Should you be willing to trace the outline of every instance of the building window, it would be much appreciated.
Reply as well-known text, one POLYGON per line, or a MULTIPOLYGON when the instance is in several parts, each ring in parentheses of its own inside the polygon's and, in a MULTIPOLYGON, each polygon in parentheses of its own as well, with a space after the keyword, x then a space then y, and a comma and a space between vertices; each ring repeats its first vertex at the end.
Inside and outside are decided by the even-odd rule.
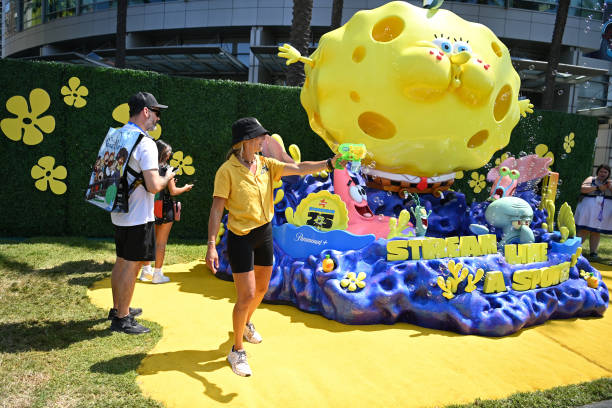
POLYGON ((46 20, 51 20, 64 17, 76 15, 76 0, 48 0, 46 20))
POLYGON ((592 78, 588 81, 580 84, 576 84, 575 87, 577 95, 577 110, 607 106, 608 82, 608 76, 600 76, 592 78))
POLYGON ((25 29, 38 25, 42 23, 42 0, 24 0, 23 5, 23 29, 25 29))

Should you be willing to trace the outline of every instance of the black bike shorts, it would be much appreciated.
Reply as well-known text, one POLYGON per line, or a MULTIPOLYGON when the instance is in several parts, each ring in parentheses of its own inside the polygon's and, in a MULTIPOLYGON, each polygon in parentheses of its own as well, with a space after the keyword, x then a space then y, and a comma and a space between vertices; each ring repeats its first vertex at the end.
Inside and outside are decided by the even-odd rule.
POLYGON ((229 261, 232 269, 232 273, 243 273, 248 272, 254 269, 254 265, 263 266, 269 266, 273 265, 273 245, 272 226, 269 222, 259 227, 255 228, 245 235, 236 235, 228 229, 228 237, 227 241, 229 261))

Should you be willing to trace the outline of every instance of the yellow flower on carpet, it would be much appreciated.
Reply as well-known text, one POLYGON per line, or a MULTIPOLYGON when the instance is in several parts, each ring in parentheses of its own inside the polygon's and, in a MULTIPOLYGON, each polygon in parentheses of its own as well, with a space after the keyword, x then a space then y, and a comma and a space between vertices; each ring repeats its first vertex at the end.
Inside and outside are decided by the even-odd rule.
POLYGON ((549 166, 549 168, 551 167, 554 162, 554 155, 551 151, 550 153, 548 146, 545 144, 540 144, 535 147, 535 153, 540 157, 550 157, 552 160, 549 166))
POLYGON ((480 174, 476 172, 472 172, 471 175, 471 179, 468 183, 471 188, 473 189, 474 193, 480 193, 482 190, 486 185, 485 176, 480 174))
POLYGON ((463 171, 459 171, 455 173, 455 179, 461 179, 465 176, 464 175, 463 171))
POLYGON ((508 152, 504 153, 503 152, 502 156, 501 156, 495 160, 495 167, 499 166, 499 165, 509 157, 512 155, 508 152))
POLYGON ((575 137, 574 133, 572 132, 567 136, 565 136, 563 145, 564 149, 568 154, 571 153, 572 149, 575 145, 574 137, 575 137))
POLYGON ((176 151, 173 155, 169 163, 171 167, 177 168, 176 174, 179 175, 183 174, 183 172, 188 175, 194 174, 195 170, 193 166, 189 166, 192 164, 192 156, 187 156, 183 157, 183 151, 176 151))
MULTIPOLYGON (((130 118, 129 111, 129 104, 125 103, 118 106, 114 109, 112 113, 112 117, 118 122, 123 124, 127 124, 130 118)), ((158 123, 154 130, 148 132, 149 136, 150 136, 155 140, 159 139, 161 135, 162 131, 161 125, 158 123)))
POLYGON ((363 281, 366 277, 366 272, 360 272, 358 276, 354 272, 350 272, 346 274, 345 278, 340 281, 340 285, 345 288, 349 291, 354 291, 358 288, 363 289, 367 284, 363 281))
POLYGON ((40 116, 50 107, 50 98, 48 93, 44 89, 36 88, 31 91, 29 97, 29 105, 25 98, 19 95, 14 96, 8 99, 6 103, 7 110, 17 116, 16 118, 5 118, 0 123, 0 127, 5 135, 11 140, 16 141, 23 139, 24 144, 29 145, 35 145, 43 141, 43 133, 51 133, 55 128, 55 119, 52 115, 40 116))
POLYGON ((83 97, 87 96, 89 91, 85 86, 80 86, 80 79, 77 77, 71 77, 68 81, 68 86, 62 86, 61 90, 61 94, 64 95, 64 101, 67 105, 72 106, 76 108, 81 108, 85 106, 87 102, 83 97))
POLYGON ((36 180, 35 184, 36 188, 42 191, 46 191, 49 186, 51 190, 54 194, 60 195, 66 192, 67 188, 65 183, 59 180, 65 179, 67 175, 67 171, 65 167, 60 165, 60 166, 55 167, 55 159, 51 156, 46 156, 39 159, 37 164, 32 167, 31 172, 31 177, 36 180))

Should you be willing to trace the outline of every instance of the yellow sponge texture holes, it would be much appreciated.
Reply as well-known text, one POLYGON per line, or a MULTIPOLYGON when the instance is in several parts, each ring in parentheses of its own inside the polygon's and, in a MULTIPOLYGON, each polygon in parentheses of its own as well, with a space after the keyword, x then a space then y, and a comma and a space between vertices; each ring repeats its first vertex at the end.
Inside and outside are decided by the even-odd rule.
POLYGON ((488 162, 494 152, 507 145, 511 132, 522 113, 518 100, 520 78, 512 66, 508 50, 492 31, 483 25, 469 22, 446 10, 426 10, 401 2, 392 2, 376 9, 357 12, 343 27, 324 35, 312 56, 313 66, 305 65, 306 79, 301 91, 301 102, 308 115, 311 127, 333 150, 340 143, 364 143, 373 155, 364 162, 375 161, 375 168, 382 171, 426 177, 479 168, 488 162))

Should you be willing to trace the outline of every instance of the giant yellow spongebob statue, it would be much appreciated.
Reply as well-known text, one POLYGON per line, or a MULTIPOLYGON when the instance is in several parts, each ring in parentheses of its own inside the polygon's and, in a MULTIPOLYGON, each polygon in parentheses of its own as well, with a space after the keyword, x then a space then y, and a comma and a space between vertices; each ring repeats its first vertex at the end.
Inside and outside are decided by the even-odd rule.
POLYGON ((489 161, 494 152, 507 145, 512 130, 521 116, 533 112, 529 99, 519 100, 520 78, 512 66, 509 51, 490 29, 480 24, 469 22, 446 10, 425 10, 397 0, 373 10, 359 11, 343 26, 324 35, 317 49, 310 58, 303 57, 290 45, 281 46, 279 55, 288 59, 287 64, 299 61, 305 62, 306 79, 301 92, 301 102, 309 117, 310 126, 334 150, 341 142, 364 143, 372 156, 365 160, 365 172, 373 176, 399 181, 419 181, 429 183, 454 178, 455 171, 479 168, 489 161))

